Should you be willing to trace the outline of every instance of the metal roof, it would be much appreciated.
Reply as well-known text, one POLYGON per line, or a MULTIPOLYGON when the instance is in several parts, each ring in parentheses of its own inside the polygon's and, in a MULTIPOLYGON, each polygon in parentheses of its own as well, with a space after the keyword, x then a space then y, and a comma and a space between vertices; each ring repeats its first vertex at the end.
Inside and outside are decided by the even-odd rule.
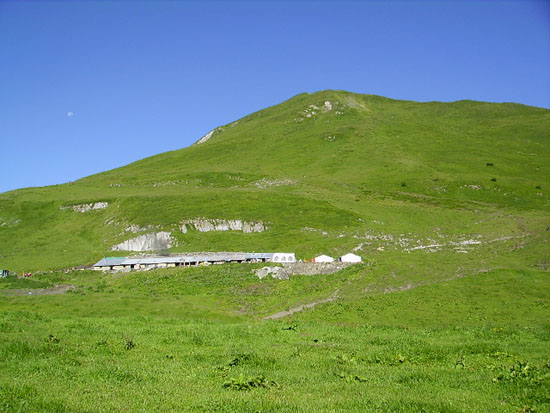
POLYGON ((245 255, 246 259, 270 259, 273 257, 274 253, 246 253, 245 255))
POLYGON ((134 265, 141 264, 148 265, 174 263, 214 262, 218 262, 223 261, 227 262, 234 261, 243 261, 255 259, 272 259, 275 253, 250 253, 228 252, 213 252, 211 253, 199 253, 179 254, 178 256, 164 257, 142 257, 138 258, 116 257, 107 257, 94 264, 94 267, 100 267, 126 265, 134 265))
POLYGON ((126 257, 105 257, 95 264, 93 265, 94 267, 109 266, 119 265, 127 259, 126 257))
POLYGON ((181 257, 148 257, 142 258, 127 259, 123 261, 122 265, 127 265, 146 264, 150 264, 173 263, 177 263, 181 261, 181 257))

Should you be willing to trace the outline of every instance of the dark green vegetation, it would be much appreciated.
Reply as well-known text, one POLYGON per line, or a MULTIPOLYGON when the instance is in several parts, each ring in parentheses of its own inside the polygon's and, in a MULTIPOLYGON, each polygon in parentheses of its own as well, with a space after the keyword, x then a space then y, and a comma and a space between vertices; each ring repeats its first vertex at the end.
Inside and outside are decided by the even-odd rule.
POLYGON ((465 101, 450 103, 415 103, 336 91, 301 95, 217 129, 206 143, 144 159, 128 166, 63 185, 17 190, 0 195, 0 267, 20 272, 54 270, 25 280, 0 279, 0 410, 45 411, 151 410, 240 411, 550 411, 550 216, 550 111, 526 106, 465 101), (169 230, 177 244, 171 251, 290 251, 305 259, 321 253, 338 255, 355 250, 366 262, 336 274, 310 277, 298 276, 287 281, 259 280, 252 274, 253 265, 233 265, 124 274, 54 271, 63 268, 91 263, 106 255, 128 255, 110 252, 110 246, 140 234, 169 230), (179 231, 181 221, 196 218, 261 221, 269 227, 262 233, 179 231), (281 320, 263 320, 264 316, 331 297, 337 298, 281 320), (64 294, 35 296, 42 287, 53 291, 58 284, 74 284, 77 288, 64 294), (109 207, 81 213, 64 207, 106 201, 109 207))

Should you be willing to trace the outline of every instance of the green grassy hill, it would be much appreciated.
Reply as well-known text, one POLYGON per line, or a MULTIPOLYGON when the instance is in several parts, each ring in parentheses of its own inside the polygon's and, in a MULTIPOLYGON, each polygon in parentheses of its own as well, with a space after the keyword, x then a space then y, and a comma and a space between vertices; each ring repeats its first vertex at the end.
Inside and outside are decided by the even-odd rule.
POLYGON ((0 261, 4 267, 22 271, 61 268, 91 263, 105 255, 113 255, 109 247, 137 235, 127 230, 132 225, 141 230, 137 234, 163 230, 170 231, 177 245, 171 251, 224 250, 288 250, 305 259, 322 252, 337 255, 355 248, 366 257, 381 254, 380 248, 394 252, 430 244, 432 238, 455 243, 478 237, 481 245, 473 249, 502 249, 501 245, 529 242, 545 236, 550 200, 547 186, 550 181, 550 110, 509 103, 499 104, 468 101, 418 103, 339 91, 327 91, 302 95, 217 128, 207 142, 151 157, 117 169, 88 177, 71 183, 41 188, 28 188, 0 194, 0 261), (241 232, 182 233, 178 225, 182 220, 198 218, 263 221, 270 229, 262 233, 245 234, 241 232), (109 202, 108 208, 81 213, 61 207, 97 202, 109 202))
POLYGON ((62 185, 0 193, 0 268, 22 271, 54 270, 36 273, 30 278, 0 279, 0 411, 187 411, 300 412, 324 411, 437 412, 550 412, 550 193, 550 110, 519 105, 476 102, 418 103, 339 91, 304 94, 216 129, 205 142, 62 185), (235 264, 111 274, 92 271, 60 271, 68 267, 92 263, 105 255, 129 255, 110 248, 123 241, 158 231, 170 231, 174 245, 169 251, 294 251, 300 259, 323 253, 335 256, 355 250, 365 261, 330 275, 294 276, 287 280, 259 279, 251 272, 264 264, 235 264), (182 223, 200 218, 264 223, 265 232, 222 231, 200 232, 182 223), (277 320, 265 317, 304 306, 309 308, 277 320))

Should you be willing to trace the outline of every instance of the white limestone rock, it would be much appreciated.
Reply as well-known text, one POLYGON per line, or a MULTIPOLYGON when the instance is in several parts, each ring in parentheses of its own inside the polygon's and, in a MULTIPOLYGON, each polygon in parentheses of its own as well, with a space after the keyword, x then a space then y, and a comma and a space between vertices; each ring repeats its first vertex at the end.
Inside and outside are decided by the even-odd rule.
POLYGON ((77 205, 67 206, 61 206, 60 209, 64 210, 68 209, 72 209, 76 212, 84 213, 92 210, 96 210, 103 209, 107 208, 109 204, 106 202, 97 202, 95 203, 81 204, 77 205))
POLYGON ((123 230, 126 232, 130 232, 135 233, 147 231, 154 229, 154 227, 150 225, 149 226, 141 227, 137 225, 131 224, 133 225, 130 225, 123 230))
POLYGON ((260 279, 262 279, 270 275, 272 278, 282 280, 289 280, 289 275, 286 270, 282 267, 273 267, 267 266, 260 269, 254 271, 255 275, 260 279))
MULTIPOLYGON (((201 144, 209 140, 216 131, 218 131, 222 132, 224 129, 224 128, 220 126, 212 130, 206 134, 202 137, 196 142, 193 144, 196 145, 201 144)), ((230 126, 233 126, 237 124, 237 122, 236 122, 230 126)))
POLYGON ((288 179, 289 178, 281 179, 271 179, 263 178, 255 182, 254 181, 254 186, 261 189, 267 189, 272 187, 283 186, 289 186, 296 185, 297 181, 296 180, 288 179))
POLYGON ((262 232, 266 230, 266 226, 261 222, 250 222, 239 220, 208 219, 203 218, 198 218, 181 221, 180 229, 183 233, 187 233, 189 229, 194 229, 199 232, 224 231, 241 231, 245 233, 249 233, 262 232))
POLYGON ((118 244, 111 247, 111 251, 149 251, 167 249, 171 248, 173 245, 173 241, 171 236, 171 232, 157 232, 155 233, 143 234, 118 244))

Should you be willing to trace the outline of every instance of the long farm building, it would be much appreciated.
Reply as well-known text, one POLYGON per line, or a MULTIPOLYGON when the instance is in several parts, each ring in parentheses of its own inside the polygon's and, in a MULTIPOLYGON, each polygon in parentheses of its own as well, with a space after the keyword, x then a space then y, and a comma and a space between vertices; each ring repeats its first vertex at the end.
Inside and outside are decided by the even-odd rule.
POLYGON ((263 262, 286 263, 292 263, 296 262, 295 253, 247 253, 225 252, 217 252, 215 253, 190 253, 173 256, 159 257, 161 256, 147 257, 136 257, 132 258, 124 257, 107 257, 102 259, 93 265, 93 269, 98 270, 122 270, 164 268, 183 266, 192 266, 231 263, 254 263, 263 262))

